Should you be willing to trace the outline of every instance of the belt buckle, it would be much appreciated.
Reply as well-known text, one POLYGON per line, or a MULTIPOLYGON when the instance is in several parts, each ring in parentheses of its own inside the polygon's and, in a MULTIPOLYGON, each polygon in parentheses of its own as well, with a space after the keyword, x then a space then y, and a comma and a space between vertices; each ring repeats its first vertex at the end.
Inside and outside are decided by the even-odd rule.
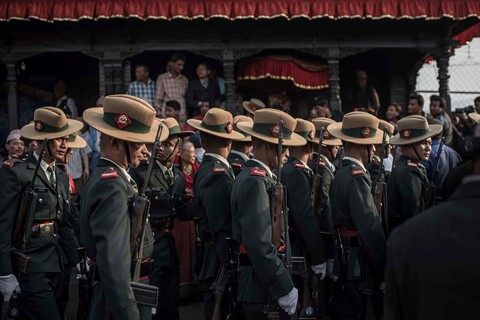
POLYGON ((39 225, 39 236, 42 237, 51 237, 53 236, 55 232, 53 223, 45 223, 47 224, 39 225))

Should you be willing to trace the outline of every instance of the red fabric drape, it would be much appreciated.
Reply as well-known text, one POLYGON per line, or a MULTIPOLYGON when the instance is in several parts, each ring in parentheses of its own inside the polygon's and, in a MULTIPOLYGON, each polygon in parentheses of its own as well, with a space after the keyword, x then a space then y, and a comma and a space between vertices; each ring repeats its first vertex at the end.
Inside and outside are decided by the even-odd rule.
POLYGON ((476 24, 460 33, 453 38, 454 40, 459 41, 460 45, 463 45, 469 42, 475 37, 480 37, 480 23, 476 23, 476 24))
POLYGON ((151 19, 208 19, 212 18, 239 19, 251 18, 256 19, 283 17, 289 19, 302 17, 311 19, 327 17, 333 19, 358 18, 372 19, 389 18, 417 18, 436 19, 444 17, 462 19, 473 16, 480 17, 480 1, 476 0, 229 0, 121 0, 0 0, 0 20, 10 20, 19 19, 23 20, 36 19, 47 21, 67 20, 74 21, 83 19, 128 18, 151 19))
POLYGON ((328 70, 325 65, 288 56, 281 56, 272 55, 268 56, 240 61, 239 63, 237 80, 258 80, 267 78, 285 80, 291 80, 295 86, 303 89, 316 90, 328 87, 328 70))

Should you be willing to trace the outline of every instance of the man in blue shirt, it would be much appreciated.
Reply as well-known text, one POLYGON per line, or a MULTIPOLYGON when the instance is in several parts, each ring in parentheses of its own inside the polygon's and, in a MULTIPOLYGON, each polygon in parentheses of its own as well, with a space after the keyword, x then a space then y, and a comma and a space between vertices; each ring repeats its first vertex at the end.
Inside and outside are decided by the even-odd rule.
POLYGON ((135 75, 136 81, 131 82, 128 88, 127 93, 129 95, 135 96, 143 99, 149 103, 150 105, 154 106, 156 86, 155 82, 149 78, 149 69, 147 65, 143 64, 137 64, 135 68, 135 75))

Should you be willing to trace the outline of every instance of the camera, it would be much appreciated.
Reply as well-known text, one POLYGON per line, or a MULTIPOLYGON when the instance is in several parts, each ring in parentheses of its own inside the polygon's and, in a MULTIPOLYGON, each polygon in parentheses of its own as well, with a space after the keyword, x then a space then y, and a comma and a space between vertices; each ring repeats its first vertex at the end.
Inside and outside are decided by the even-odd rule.
POLYGON ((473 105, 469 105, 469 106, 462 108, 457 108, 455 109, 455 113, 464 113, 468 115, 470 113, 474 112, 475 110, 474 106, 473 105))

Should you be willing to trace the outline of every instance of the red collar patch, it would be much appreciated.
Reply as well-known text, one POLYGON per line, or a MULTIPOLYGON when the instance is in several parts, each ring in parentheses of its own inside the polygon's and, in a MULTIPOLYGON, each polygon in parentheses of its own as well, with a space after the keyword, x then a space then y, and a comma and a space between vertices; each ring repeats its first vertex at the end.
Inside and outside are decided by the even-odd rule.
POLYGON ((250 171, 250 175, 254 176, 258 176, 265 177, 266 175, 266 171, 258 168, 252 168, 250 171))
POLYGON ((402 131, 401 136, 401 137, 405 139, 409 139, 411 136, 411 131, 407 129, 406 129, 402 131))
POLYGON ((116 178, 118 177, 118 172, 114 170, 103 171, 105 172, 101 173, 101 177, 100 175, 101 180, 116 178))
POLYGON ((304 169, 306 167, 302 164, 300 163, 296 163, 292 165, 294 166, 292 167, 296 168, 300 168, 304 169))
POLYGON ((362 169, 358 169, 356 170, 352 170, 351 173, 352 176, 360 175, 364 175, 365 173, 366 172, 362 169))
POLYGON ((10 168, 14 166, 14 162, 10 160, 5 160, 2 164, 3 167, 10 167, 10 168))
POLYGON ((222 167, 213 167, 212 172, 216 173, 225 172, 226 172, 226 168, 222 167))
POLYGON ((269 129, 273 137, 278 137, 279 135, 280 128, 279 127, 276 123, 275 125, 274 125, 270 128, 269 129))
POLYGON ((364 137, 365 138, 371 137, 369 136, 372 134, 372 130, 370 128, 366 127, 361 131, 361 133, 364 137))
POLYGON ((412 167, 418 167, 419 165, 419 164, 414 162, 408 161, 406 162, 407 166, 412 167))
POLYGON ((127 114, 125 112, 120 114, 115 117, 115 121, 117 125, 120 129, 122 129, 130 125, 131 123, 131 121, 127 114))
POLYGON ((242 164, 238 163, 231 163, 231 166, 234 167, 238 168, 242 168, 242 164))
POLYGON ((326 167, 326 163, 322 161, 319 161, 318 164, 322 167, 326 167))
POLYGON ((232 133, 233 129, 233 127, 232 123, 228 122, 228 123, 225 128, 226 128, 226 130, 228 134, 232 133))

